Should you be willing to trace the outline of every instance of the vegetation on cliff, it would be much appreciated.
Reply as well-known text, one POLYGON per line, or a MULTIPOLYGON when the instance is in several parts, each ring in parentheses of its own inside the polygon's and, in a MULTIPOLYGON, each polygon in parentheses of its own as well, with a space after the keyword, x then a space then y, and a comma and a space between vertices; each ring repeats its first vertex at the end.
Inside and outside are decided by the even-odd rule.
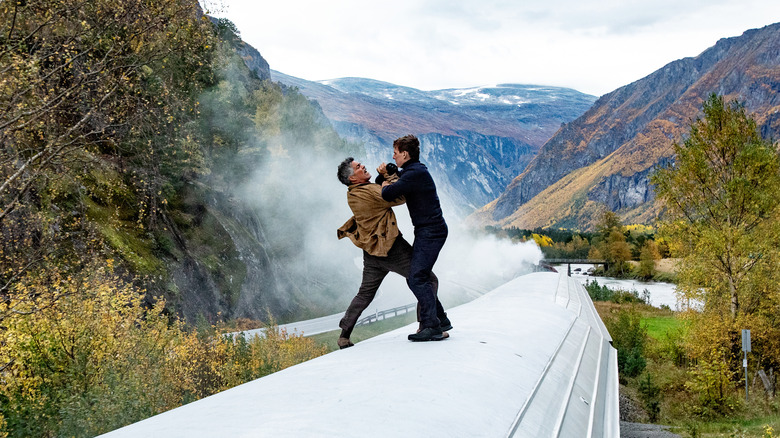
MULTIPOLYGON (((275 204, 249 205, 238 196, 260 165, 289 157, 295 148, 314 159, 332 151, 342 155, 352 150, 322 119, 320 111, 295 90, 262 80, 246 67, 235 48, 239 38, 230 22, 208 20, 195 1, 125 1, 30 0, 0 3, 0 269, 0 435, 20 436, 95 435, 323 353, 308 340, 273 332, 265 340, 225 340, 210 326, 235 315, 247 277, 269 279, 255 314, 282 313, 278 300, 289 289, 276 277, 304 235, 287 235, 282 228, 262 227, 264 217, 278 216, 277 223, 294 221, 294 213, 274 210, 275 204), (192 323, 200 319, 203 330, 195 331, 192 323)), ((301 300, 295 305, 304 312, 312 303, 301 300)))

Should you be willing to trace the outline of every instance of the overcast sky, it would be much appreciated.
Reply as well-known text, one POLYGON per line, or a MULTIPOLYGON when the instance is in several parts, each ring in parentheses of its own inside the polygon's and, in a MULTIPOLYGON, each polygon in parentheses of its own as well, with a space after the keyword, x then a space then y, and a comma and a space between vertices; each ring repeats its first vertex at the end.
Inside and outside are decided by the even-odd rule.
POLYGON ((599 96, 643 77, 677 59, 696 56, 722 38, 741 35, 744 31, 780 21, 780 0, 401 0, 385 1, 331 0, 220 0, 200 0, 212 15, 228 18, 236 24, 243 39, 258 49, 274 70, 308 80, 321 80, 352 76, 370 78, 425 90, 509 83, 563 86, 599 96))

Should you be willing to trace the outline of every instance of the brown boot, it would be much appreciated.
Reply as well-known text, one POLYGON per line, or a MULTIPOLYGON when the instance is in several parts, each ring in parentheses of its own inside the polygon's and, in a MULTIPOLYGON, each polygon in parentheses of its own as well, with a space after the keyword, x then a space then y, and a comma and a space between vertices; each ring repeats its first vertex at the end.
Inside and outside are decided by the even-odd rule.
POLYGON ((354 346, 354 345, 350 340, 349 338, 340 337, 337 342, 338 345, 340 349, 343 349, 348 348, 354 346))

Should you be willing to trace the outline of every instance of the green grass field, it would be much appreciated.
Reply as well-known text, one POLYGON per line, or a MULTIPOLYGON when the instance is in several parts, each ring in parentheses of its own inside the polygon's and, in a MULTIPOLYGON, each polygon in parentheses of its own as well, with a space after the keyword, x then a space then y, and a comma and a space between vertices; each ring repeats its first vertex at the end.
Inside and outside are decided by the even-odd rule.
POLYGON ((667 333, 678 330, 684 327, 684 322, 674 315, 669 316, 663 315, 658 316, 646 317, 642 318, 641 323, 647 327, 647 332, 648 336, 656 340, 662 340, 667 333))

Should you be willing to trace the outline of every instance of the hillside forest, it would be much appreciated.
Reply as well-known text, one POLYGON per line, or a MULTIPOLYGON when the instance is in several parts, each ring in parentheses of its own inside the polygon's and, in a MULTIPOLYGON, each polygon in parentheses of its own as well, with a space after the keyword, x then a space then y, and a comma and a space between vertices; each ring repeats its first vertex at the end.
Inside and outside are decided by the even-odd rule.
POLYGON ((331 287, 312 267, 298 261, 307 234, 296 231, 305 215, 287 206, 286 198, 323 197, 320 184, 295 184, 303 171, 318 179, 321 170, 310 163, 330 163, 356 150, 337 136, 317 107, 295 90, 273 83, 248 69, 236 50, 241 40, 231 22, 209 19, 194 0, 130 1, 33 0, 0 3, 0 359, 0 436, 94 436, 324 353, 311 340, 273 330, 275 318, 306 317, 311 310, 342 305, 328 293, 331 287), (248 320, 264 320, 270 333, 263 339, 232 341, 216 334, 237 329, 248 320), (295 275, 288 267, 303 265, 311 277, 295 275), (322 302, 303 293, 323 290, 322 302))

